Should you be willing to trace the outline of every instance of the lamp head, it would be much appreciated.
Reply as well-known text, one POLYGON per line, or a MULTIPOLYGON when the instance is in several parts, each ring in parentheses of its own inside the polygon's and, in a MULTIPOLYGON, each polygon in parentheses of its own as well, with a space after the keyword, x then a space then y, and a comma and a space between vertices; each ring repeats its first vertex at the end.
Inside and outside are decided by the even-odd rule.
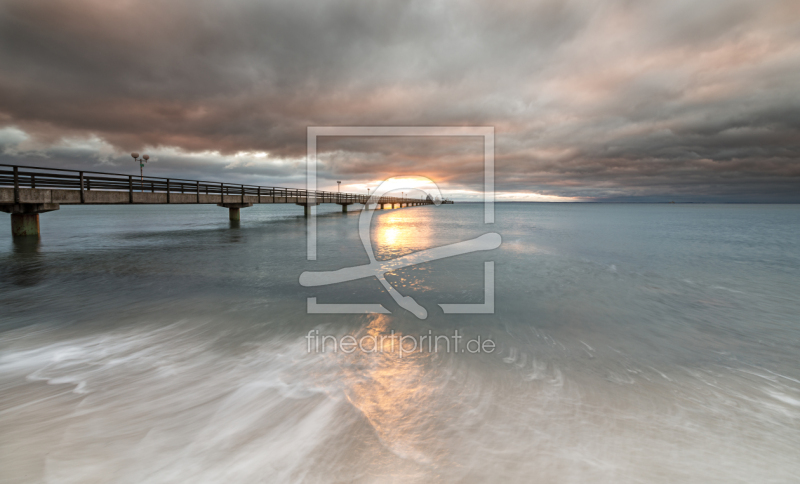
POLYGON ((146 163, 149 159, 150 158, 148 154, 144 154, 143 156, 143 160, 144 159, 146 163))
POLYGON ((135 159, 139 157, 139 153, 135 152, 133 152, 132 151, 131 156, 135 159))

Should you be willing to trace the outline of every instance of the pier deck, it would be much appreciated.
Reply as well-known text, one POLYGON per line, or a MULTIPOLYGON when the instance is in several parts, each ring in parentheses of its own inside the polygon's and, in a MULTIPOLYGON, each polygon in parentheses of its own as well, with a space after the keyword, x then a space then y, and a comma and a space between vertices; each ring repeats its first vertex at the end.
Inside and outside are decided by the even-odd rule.
MULTIPOLYGON (((217 182, 119 174, 100 172, 8 165, 0 165, 0 211, 12 214, 12 232, 13 236, 39 235, 39 214, 60 209, 60 205, 207 204, 213 204, 229 209, 230 220, 239 220, 239 210, 257 204, 295 204, 303 207, 305 216, 309 215, 311 206, 327 203, 340 204, 344 213, 351 204, 367 204, 369 197, 363 194, 345 193, 217 182)), ((369 200, 377 208, 400 208, 433 204, 433 200, 383 196, 377 200, 369 200)), ((447 199, 441 203, 453 203, 447 199)))

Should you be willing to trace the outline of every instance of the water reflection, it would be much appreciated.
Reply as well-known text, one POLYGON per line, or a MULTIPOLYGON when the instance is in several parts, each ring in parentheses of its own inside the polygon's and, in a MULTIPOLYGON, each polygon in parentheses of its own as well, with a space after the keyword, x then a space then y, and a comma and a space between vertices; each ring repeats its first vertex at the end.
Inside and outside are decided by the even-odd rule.
POLYGON ((424 212, 417 210, 400 210, 381 215, 380 224, 374 224, 372 237, 375 242, 375 254, 378 259, 387 259, 394 258, 433 246, 433 229, 426 218, 420 215, 424 212))
POLYGON ((43 280, 45 272, 42 255, 40 251, 40 241, 39 237, 13 237, 13 255, 7 268, 8 279, 14 284, 21 286, 33 286, 39 283, 43 280))
POLYGON ((240 243, 244 241, 243 231, 239 230, 241 221, 230 220, 230 230, 224 229, 221 232, 224 243, 240 243))
POLYGON ((13 250, 15 254, 23 256, 34 254, 38 254, 40 251, 40 237, 28 236, 26 237, 13 237, 13 250))
POLYGON ((380 231, 382 238, 381 242, 388 245, 398 245, 397 239, 400 234, 399 227, 387 227, 380 231))
MULTIPOLYGON (((435 398, 438 388, 434 382, 429 381, 432 355, 426 352, 400 352, 402 333, 391 332, 388 326, 390 319, 387 315, 378 315, 363 329, 351 334, 362 343, 364 351, 358 350, 349 355, 340 353, 336 356, 344 359, 342 367, 346 368, 345 381, 347 385, 345 392, 348 399, 365 417, 377 434, 382 443, 392 452, 404 458, 410 458, 420 462, 430 462, 436 453, 429 445, 435 440, 431 434, 435 426, 435 398)), ((410 342, 405 340, 406 351, 410 350, 410 342)))

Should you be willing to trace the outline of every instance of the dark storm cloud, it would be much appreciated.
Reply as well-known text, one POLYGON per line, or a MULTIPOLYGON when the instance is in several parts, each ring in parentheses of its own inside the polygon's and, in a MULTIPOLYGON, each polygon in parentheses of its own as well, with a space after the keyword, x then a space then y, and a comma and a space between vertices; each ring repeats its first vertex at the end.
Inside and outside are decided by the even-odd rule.
MULTIPOLYGON (((496 127, 497 189, 508 192, 533 192, 554 196, 625 200, 689 199, 704 200, 800 201, 800 7, 796 1, 532 2, 308 2, 102 1, 2 0, 0 4, 0 125, 7 127, 2 160, 29 163, 103 166, 128 163, 123 152, 149 147, 158 157, 153 169, 172 176, 301 182, 307 125, 490 125, 496 127), (234 156, 241 152, 268 153, 268 157, 234 156), (90 140, 77 148, 72 140, 90 140)), ((436 140, 331 138, 320 142, 322 178, 372 181, 397 174, 426 174, 453 188, 481 190, 483 174, 481 140, 436 140)))

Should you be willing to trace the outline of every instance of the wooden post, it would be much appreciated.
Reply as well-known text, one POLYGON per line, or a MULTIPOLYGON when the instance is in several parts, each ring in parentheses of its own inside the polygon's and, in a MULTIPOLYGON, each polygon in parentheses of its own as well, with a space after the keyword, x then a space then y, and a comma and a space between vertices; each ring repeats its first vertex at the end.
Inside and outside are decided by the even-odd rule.
POLYGON ((84 186, 84 174, 82 171, 79 173, 80 193, 80 203, 85 203, 84 186))
POLYGON ((258 186, 257 191, 257 195, 258 203, 261 203, 261 188, 262 187, 258 186))
POLYGON ((167 202, 169 205, 170 201, 170 181, 168 178, 166 181, 166 188, 167 202))
POLYGON ((33 174, 30 175, 31 181, 31 188, 34 189, 36 188, 35 181, 35 175, 33 174))
POLYGON ((221 197, 221 202, 224 203, 224 192, 225 194, 224 184, 222 183, 220 183, 221 197))
POLYGON ((245 203, 245 188, 243 184, 241 187, 241 199, 242 203, 245 203))
POLYGON ((133 191, 132 176, 129 176, 129 203, 133 204, 133 191))
POLYGON ((200 202, 200 185, 198 180, 196 183, 197 192, 196 199, 196 200, 199 205, 200 202))

